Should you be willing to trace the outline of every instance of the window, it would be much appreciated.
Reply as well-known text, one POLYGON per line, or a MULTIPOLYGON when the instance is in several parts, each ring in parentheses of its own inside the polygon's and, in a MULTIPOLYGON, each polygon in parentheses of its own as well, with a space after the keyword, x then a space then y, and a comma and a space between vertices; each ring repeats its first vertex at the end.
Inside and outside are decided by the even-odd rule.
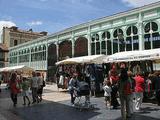
POLYGON ((18 45, 18 40, 14 40, 14 46, 18 45))

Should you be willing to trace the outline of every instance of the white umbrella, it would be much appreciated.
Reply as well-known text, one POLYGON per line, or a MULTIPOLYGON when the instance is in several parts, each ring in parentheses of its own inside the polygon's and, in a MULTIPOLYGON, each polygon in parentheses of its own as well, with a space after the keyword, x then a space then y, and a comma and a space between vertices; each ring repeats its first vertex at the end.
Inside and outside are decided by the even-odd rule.
POLYGON ((104 55, 92 55, 88 56, 85 56, 72 58, 68 58, 68 59, 57 62, 56 61, 56 65, 69 64, 86 64, 84 63, 89 64, 93 63, 98 64, 102 64, 103 60, 106 56, 104 55))

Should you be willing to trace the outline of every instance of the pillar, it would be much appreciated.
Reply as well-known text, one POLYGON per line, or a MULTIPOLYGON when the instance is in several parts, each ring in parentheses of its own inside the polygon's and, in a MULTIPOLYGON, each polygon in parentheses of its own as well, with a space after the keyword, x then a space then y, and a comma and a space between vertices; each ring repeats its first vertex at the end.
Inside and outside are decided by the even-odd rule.
POLYGON ((72 36, 71 40, 72 44, 72 57, 74 57, 75 51, 74 50, 75 44, 75 40, 72 36))
POLYGON ((139 13, 138 20, 138 29, 139 33, 138 31, 139 41, 139 50, 143 50, 144 49, 144 45, 143 34, 143 26, 142 15, 143 14, 139 13))
POLYGON ((56 49, 57 57, 57 61, 59 61, 59 42, 57 40, 56 45, 56 49))

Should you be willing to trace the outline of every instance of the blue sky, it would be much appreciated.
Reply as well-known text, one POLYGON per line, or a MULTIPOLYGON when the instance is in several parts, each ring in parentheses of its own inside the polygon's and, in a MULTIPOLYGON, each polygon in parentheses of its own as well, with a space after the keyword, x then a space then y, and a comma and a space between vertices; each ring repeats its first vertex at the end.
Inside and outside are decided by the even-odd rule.
POLYGON ((124 11, 137 7, 153 2, 160 1, 158 0, 0 0, 0 28, 1 30, 3 26, 7 26, 9 27, 13 25, 15 25, 21 29, 27 30, 31 28, 35 31, 46 31, 50 33, 48 34, 52 33, 63 30, 63 29, 76 25, 92 20, 124 11))

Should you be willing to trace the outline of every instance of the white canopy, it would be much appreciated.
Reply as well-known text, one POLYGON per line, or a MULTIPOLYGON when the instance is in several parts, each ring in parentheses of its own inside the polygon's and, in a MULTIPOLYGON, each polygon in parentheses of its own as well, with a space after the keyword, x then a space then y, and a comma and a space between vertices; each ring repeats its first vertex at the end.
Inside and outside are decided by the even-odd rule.
POLYGON ((80 57, 70 58, 57 62, 56 61, 56 65, 69 64, 75 64, 86 63, 90 64, 93 63, 98 64, 102 64, 103 60, 106 56, 104 55, 91 55, 89 56, 84 56, 80 57))
POLYGON ((33 71, 34 69, 31 68, 24 65, 19 65, 21 66, 17 66, 5 67, 0 69, 0 72, 4 72, 17 71, 21 71, 25 72, 29 71, 33 71))
POLYGON ((160 49, 152 49, 150 50, 134 51, 128 51, 116 53, 107 57, 103 60, 105 62, 103 63, 118 62, 122 62, 133 61, 148 60, 153 60, 160 59, 160 49))

